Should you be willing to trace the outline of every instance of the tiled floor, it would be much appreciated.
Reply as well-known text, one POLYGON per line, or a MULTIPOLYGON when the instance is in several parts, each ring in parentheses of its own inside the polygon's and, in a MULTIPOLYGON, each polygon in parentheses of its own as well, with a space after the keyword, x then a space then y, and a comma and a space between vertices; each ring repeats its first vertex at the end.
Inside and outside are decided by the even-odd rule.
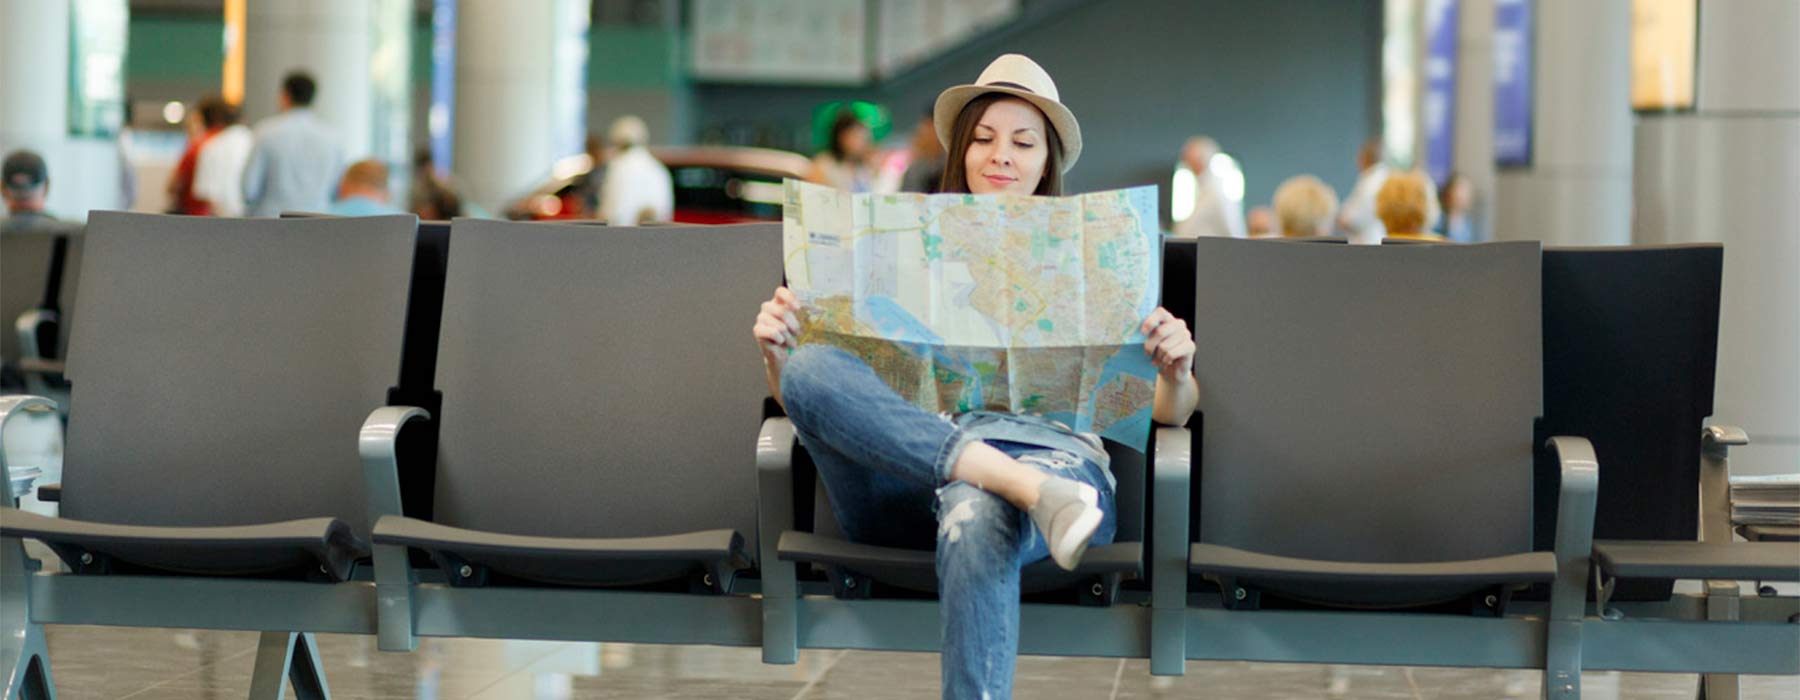
MULTIPOLYGON (((413 654, 380 653, 368 637, 324 635, 318 639, 333 696, 342 700, 430 699, 435 700, 580 700, 610 698, 888 699, 937 697, 937 657, 933 654, 872 652, 806 651, 792 667, 763 665, 756 649, 686 646, 529 642, 467 639, 425 640, 413 654)), ((1152 678, 1143 660, 1023 657, 1016 673, 1017 698, 1205 698, 1222 700, 1327 699, 1497 700, 1538 697, 1538 674, 1528 671, 1190 662, 1183 678, 1152 678)), ((246 697, 253 665, 257 634, 87 627, 51 627, 48 633, 59 696, 65 700, 203 700, 246 697)), ((1582 678, 1585 699, 1692 698, 1696 679, 1690 675, 1591 673, 1582 678)), ((1745 677, 1743 700, 1795 700, 1800 697, 1800 677, 1745 677)))

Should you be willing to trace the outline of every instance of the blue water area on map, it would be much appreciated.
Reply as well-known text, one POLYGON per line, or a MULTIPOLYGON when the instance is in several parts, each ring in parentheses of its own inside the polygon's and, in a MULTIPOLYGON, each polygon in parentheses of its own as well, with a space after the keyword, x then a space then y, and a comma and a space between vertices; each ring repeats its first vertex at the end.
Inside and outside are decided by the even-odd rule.
MULTIPOLYGON (((1126 346, 1114 355, 1102 368, 1099 386, 1105 386, 1122 374, 1150 382, 1153 387, 1158 373, 1149 356, 1142 352, 1141 346, 1126 346)), ((1146 405, 1143 409, 1121 419, 1100 433, 1104 437, 1140 451, 1146 446, 1152 422, 1152 406, 1146 405)))
POLYGON ((943 344, 943 339, 932 331, 927 324, 913 315, 891 297, 873 294, 861 301, 859 315, 867 322, 876 327, 883 337, 890 340, 909 343, 943 344))

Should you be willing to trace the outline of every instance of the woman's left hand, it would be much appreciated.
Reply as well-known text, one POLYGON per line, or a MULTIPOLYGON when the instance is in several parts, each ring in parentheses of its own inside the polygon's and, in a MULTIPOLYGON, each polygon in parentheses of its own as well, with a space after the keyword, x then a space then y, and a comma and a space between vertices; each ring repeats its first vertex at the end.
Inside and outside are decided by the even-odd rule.
POLYGON ((1141 330, 1148 336, 1143 347, 1163 377, 1175 381, 1192 374, 1192 362, 1196 348, 1195 341, 1185 321, 1174 316, 1164 308, 1159 307, 1142 322, 1141 330))

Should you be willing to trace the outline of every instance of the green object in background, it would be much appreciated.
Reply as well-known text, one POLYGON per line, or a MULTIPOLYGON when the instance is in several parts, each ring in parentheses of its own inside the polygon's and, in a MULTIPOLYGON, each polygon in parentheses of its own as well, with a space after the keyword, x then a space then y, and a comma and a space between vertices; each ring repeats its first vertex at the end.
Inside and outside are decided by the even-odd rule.
POLYGON ((123 121, 125 101, 125 66, 128 42, 128 25, 129 9, 125 0, 78 0, 71 7, 69 91, 68 104, 69 134, 79 136, 110 136, 117 133, 123 121))
POLYGON ((855 101, 832 101, 824 103, 815 109, 812 118, 812 135, 815 150, 824 150, 827 146, 832 125, 841 109, 849 109, 871 132, 873 141, 878 142, 886 138, 892 128, 892 120, 889 112, 885 107, 868 101, 857 100, 855 101))

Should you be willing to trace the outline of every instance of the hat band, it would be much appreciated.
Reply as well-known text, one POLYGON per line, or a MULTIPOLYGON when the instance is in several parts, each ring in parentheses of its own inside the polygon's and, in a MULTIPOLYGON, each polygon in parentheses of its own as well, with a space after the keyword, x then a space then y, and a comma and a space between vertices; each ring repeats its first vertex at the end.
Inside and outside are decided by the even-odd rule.
POLYGON ((1023 85, 1011 82, 1001 81, 985 84, 984 87, 1001 87, 1021 90, 1028 93, 1037 94, 1030 88, 1023 85))

